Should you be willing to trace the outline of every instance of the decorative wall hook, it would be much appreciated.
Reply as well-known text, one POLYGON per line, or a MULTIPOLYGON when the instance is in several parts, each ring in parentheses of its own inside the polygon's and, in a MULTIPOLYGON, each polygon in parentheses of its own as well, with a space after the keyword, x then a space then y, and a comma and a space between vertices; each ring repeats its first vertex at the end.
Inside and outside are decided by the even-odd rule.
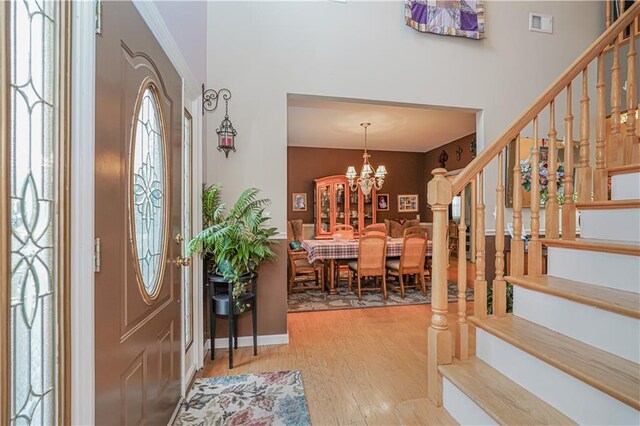
POLYGON ((218 145, 217 149, 224 152, 227 159, 229 151, 236 152, 235 143, 235 137, 237 133, 230 120, 228 114, 228 103, 231 98, 231 92, 225 88, 216 91, 212 89, 205 89, 204 83, 202 86, 202 114, 204 115, 205 111, 212 112, 217 109, 220 98, 221 96, 225 103, 225 114, 224 118, 216 132, 218 136, 218 145))

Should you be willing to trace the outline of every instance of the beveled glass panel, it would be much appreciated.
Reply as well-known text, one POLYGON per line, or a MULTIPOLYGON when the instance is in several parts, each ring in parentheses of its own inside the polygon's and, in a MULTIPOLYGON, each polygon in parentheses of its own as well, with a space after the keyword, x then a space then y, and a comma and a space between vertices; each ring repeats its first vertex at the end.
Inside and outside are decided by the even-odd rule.
MULTIPOLYGON (((189 241, 192 235, 191 212, 191 166, 192 138, 192 119, 186 110, 184 115, 183 136, 184 139, 183 152, 183 234, 185 241, 189 241)), ((188 347, 192 341, 192 320, 193 316, 192 309, 192 268, 184 268, 184 296, 184 319, 185 341, 185 347, 188 347)))
POLYGON ((348 224, 348 217, 346 217, 346 208, 348 200, 345 199, 346 195, 345 186, 346 185, 338 183, 334 184, 335 198, 335 206, 336 224, 348 224))
POLYGON ((39 2, 27 0, 10 2, 10 44, 11 48, 10 153, 11 235, 10 364, 11 368, 10 393, 10 421, 12 425, 23 424, 41 425, 55 423, 56 341, 56 263, 57 257, 56 212, 58 199, 56 191, 57 137, 58 107, 58 74, 57 37, 59 29, 59 2, 39 2))
POLYGON ((318 188, 320 195, 319 194, 320 202, 320 216, 321 232, 327 233, 331 232, 331 200, 331 193, 330 195, 331 185, 323 185, 318 188))
POLYGON ((136 122, 132 162, 132 197, 131 220, 133 224, 133 237, 138 276, 147 297, 152 299, 157 296, 162 281, 161 277, 166 238, 164 222, 166 217, 165 143, 158 101, 153 85, 148 85, 138 101, 138 112, 136 122))

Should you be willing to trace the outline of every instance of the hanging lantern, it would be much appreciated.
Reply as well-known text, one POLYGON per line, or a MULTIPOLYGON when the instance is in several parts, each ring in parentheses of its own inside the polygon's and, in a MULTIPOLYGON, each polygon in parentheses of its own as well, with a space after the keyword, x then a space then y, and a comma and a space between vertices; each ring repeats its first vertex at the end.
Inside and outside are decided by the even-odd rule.
POLYGON ((235 143, 235 137, 238 133, 234 128, 232 123, 229 118, 228 111, 228 103, 231 97, 231 92, 227 89, 221 89, 217 91, 210 89, 205 90, 204 83, 202 86, 202 110, 203 116, 205 111, 213 112, 217 109, 219 99, 221 95, 225 103, 225 116, 216 132, 218 136, 218 151, 224 152, 227 159, 230 151, 236 152, 235 143))
POLYGON ((218 151, 224 151, 226 159, 228 157, 229 150, 230 151, 236 152, 235 143, 235 137, 237 133, 228 117, 228 99, 225 98, 225 116, 220 126, 216 131, 218 135, 218 151))

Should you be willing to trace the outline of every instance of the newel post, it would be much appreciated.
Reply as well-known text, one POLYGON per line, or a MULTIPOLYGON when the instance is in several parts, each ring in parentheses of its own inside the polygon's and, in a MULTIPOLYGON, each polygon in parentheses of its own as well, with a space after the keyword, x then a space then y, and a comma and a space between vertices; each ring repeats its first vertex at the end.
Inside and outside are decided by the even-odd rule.
POLYGON ((427 379, 428 385, 427 390, 429 399, 437 406, 442 406, 442 378, 438 371, 438 365, 452 363, 452 335, 449 329, 447 317, 448 308, 447 257, 448 206, 452 201, 452 184, 445 176, 447 170, 439 168, 432 171, 434 177, 428 184, 428 202, 433 213, 432 295, 431 305, 432 313, 431 323, 428 330, 428 364, 427 379))

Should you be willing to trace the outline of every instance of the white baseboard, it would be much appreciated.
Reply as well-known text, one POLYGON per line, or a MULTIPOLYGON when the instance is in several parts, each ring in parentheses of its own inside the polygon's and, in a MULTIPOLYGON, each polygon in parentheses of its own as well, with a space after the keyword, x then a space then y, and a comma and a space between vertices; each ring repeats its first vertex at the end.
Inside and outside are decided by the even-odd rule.
MULTIPOLYGON (((258 346, 289 344, 289 336, 287 332, 286 334, 260 335, 257 338, 257 342, 258 346)), ((238 338, 238 347, 249 347, 253 345, 253 340, 252 336, 242 336, 238 338)), ((228 337, 214 339, 216 349, 228 349, 228 337)), ((211 339, 206 339, 204 346, 204 352, 210 350, 211 346, 211 339)))

